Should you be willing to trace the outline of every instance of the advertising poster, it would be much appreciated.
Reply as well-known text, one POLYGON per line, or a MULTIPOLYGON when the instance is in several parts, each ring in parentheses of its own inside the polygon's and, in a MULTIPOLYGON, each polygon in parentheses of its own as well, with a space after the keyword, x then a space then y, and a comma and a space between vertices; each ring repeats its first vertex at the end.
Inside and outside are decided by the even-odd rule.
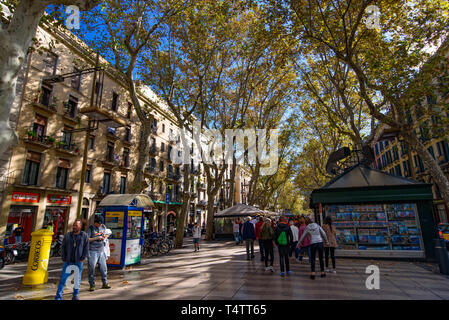
POLYGON ((140 239, 134 239, 130 240, 126 240, 126 252, 125 265, 134 264, 140 262, 141 248, 140 243, 140 239))
POLYGON ((108 260, 107 259, 107 264, 111 264, 120 265, 121 250, 122 240, 118 239, 109 239, 110 252, 110 256, 108 260))

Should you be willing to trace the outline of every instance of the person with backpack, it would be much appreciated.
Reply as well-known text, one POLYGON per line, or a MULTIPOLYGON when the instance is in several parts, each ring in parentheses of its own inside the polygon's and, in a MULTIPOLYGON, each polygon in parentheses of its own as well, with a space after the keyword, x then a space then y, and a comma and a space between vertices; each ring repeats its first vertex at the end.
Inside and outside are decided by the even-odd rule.
POLYGON ((279 255, 280 259, 280 267, 281 271, 280 276, 285 277, 285 270, 288 276, 291 274, 289 262, 289 249, 293 242, 293 238, 292 231, 287 222, 287 216, 281 216, 280 220, 275 230, 275 242, 278 248, 279 255), (285 262, 285 267, 283 266, 285 262))
POLYGON ((265 271, 269 271, 274 272, 273 266, 274 258, 273 246, 274 232, 272 225, 271 219, 267 218, 265 218, 262 226, 260 229, 259 238, 263 248, 264 248, 264 255, 265 271), (268 266, 268 259, 270 259, 270 266, 268 266))
POLYGON ((246 221, 243 225, 243 233, 242 235, 246 245, 247 259, 248 260, 254 259, 254 241, 256 238, 254 227, 254 225, 251 221, 251 217, 249 215, 246 219, 246 221), (251 248, 251 256, 250 253, 250 246, 251 248))
MULTIPOLYGON (((302 262, 305 251, 307 251, 307 256, 309 260, 309 264, 311 260, 310 257, 311 257, 310 246, 310 236, 308 235, 307 234, 301 244, 298 240, 298 244, 297 247, 300 248, 298 260, 302 262)), ((305 217, 301 216, 299 220, 299 225, 300 223, 299 230, 299 238, 301 238, 302 234, 303 234, 306 227, 307 226, 305 217)))
POLYGON ((259 248, 261 256, 261 260, 259 261, 264 261, 264 250, 263 243, 260 238, 260 232, 262 227, 264 223, 264 220, 262 216, 259 216, 258 221, 255 226, 255 232, 257 241, 258 239, 259 248))
POLYGON ((336 229, 334 225, 332 225, 332 219, 330 216, 326 216, 325 221, 324 219, 323 229, 325 232, 329 242, 324 247, 326 272, 329 272, 329 252, 331 257, 332 263, 332 273, 336 273, 336 271, 335 250, 338 246, 336 238, 336 229))
POLYGON ((306 223, 307 225, 299 241, 300 244, 308 234, 310 237, 310 242, 311 254, 310 258, 311 266, 311 275, 310 277, 313 281, 315 278, 315 262, 316 252, 318 251, 319 260, 321 273, 321 277, 325 277, 326 275, 324 271, 323 252, 323 238, 327 245, 328 241, 326 234, 322 228, 316 223, 312 222, 310 218, 306 218, 306 223))

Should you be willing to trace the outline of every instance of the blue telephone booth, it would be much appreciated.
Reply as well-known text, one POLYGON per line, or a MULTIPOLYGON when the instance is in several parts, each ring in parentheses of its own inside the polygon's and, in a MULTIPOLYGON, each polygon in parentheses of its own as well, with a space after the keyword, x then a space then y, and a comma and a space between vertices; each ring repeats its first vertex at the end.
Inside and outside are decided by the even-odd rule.
POLYGON ((102 214, 106 228, 113 231, 109 238, 110 256, 107 261, 107 265, 113 267, 119 267, 123 268, 129 265, 140 263, 141 259, 141 248, 144 242, 143 232, 144 220, 144 208, 154 206, 150 197, 144 194, 121 194, 117 195, 108 195, 100 202, 100 206, 104 208, 102 214))

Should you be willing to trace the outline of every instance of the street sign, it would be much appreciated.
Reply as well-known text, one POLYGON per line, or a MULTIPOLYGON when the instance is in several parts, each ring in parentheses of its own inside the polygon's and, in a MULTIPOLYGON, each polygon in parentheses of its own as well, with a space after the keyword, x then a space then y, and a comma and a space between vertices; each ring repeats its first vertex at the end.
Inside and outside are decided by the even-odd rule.
POLYGON ((168 204, 169 204, 170 200, 170 196, 172 196, 168 193, 166 194, 165 203, 168 204))

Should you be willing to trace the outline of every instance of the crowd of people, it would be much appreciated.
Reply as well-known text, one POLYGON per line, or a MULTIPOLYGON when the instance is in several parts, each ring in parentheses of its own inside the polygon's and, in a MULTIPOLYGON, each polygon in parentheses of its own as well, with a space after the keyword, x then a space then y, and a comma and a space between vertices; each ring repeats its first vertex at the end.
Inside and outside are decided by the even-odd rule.
POLYGON ((274 246, 276 246, 279 256, 279 260, 280 276, 289 275, 293 273, 290 269, 290 259, 294 256, 297 261, 301 262, 305 262, 304 258, 306 253, 311 270, 310 278, 313 280, 316 276, 316 263, 317 253, 320 269, 320 276, 325 278, 326 272, 336 273, 336 268, 335 249, 337 246, 336 233, 336 229, 332 222, 331 216, 326 217, 322 226, 312 221, 311 217, 303 216, 288 219, 288 216, 281 216, 277 222, 267 217, 258 216, 258 218, 247 216, 243 222, 241 219, 236 219, 233 224, 233 229, 236 246, 245 243, 246 248, 247 260, 252 260, 255 258, 254 249, 254 243, 257 239, 260 255, 260 260, 264 262, 266 271, 274 272, 273 264, 274 262, 274 246), (329 256, 332 264, 332 269, 329 269, 329 256))

